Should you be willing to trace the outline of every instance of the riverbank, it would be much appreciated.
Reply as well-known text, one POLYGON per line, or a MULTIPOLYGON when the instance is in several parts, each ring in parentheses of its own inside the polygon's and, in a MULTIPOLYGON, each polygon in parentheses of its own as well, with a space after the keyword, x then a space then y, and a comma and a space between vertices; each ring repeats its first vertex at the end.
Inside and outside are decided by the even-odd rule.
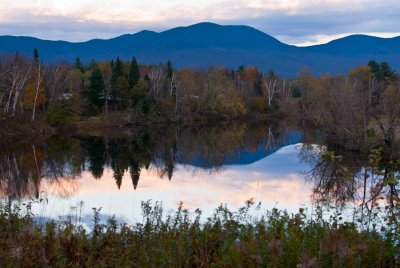
POLYGON ((114 113, 109 115, 92 116, 88 117, 83 117, 80 121, 70 124, 71 127, 75 129, 78 133, 82 133, 107 131, 115 129, 126 129, 139 127, 142 128, 152 128, 162 126, 172 126, 174 125, 183 127, 190 126, 216 125, 220 124, 222 125, 236 123, 241 123, 245 122, 250 124, 263 123, 269 121, 273 124, 276 124, 279 119, 284 117, 280 114, 278 118, 274 118, 270 115, 264 114, 254 114, 235 118, 231 118, 226 116, 209 116, 209 117, 200 115, 188 117, 180 116, 136 116, 136 117, 126 113, 114 113))
POLYGON ((50 137, 56 133, 57 129, 50 125, 44 120, 41 118, 32 121, 29 119, 22 117, 14 117, 9 119, 2 119, 0 122, 0 145, 4 145, 12 143, 17 143, 28 140, 30 141, 45 140, 50 137))

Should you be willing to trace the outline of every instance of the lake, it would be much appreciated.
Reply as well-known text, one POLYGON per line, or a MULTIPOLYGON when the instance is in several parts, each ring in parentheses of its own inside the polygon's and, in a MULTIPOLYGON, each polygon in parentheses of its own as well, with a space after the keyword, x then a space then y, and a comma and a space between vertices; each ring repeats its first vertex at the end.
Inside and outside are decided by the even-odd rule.
MULTIPOLYGON (((245 201, 251 199, 262 204, 262 211, 277 208, 293 213, 304 207, 311 216, 316 204, 346 208, 348 220, 366 197, 364 184, 360 175, 368 160, 367 156, 344 152, 344 163, 354 176, 351 180, 344 180, 338 175, 334 165, 322 157, 326 142, 319 131, 296 127, 283 127, 278 125, 236 123, 227 125, 182 127, 176 126, 167 126, 154 129, 121 129, 53 137, 45 141, 37 142, 24 141, 17 145, 4 146, 0 152, 0 188, 4 202, 31 202, 33 215, 40 221, 70 218, 73 222, 88 225, 92 222, 94 208, 99 209, 103 220, 114 215, 118 221, 130 224, 142 221, 141 207, 142 201, 160 202, 166 215, 173 213, 180 204, 191 211, 201 208, 204 217, 210 216, 219 205, 225 204, 233 210, 242 207, 245 201)), ((363 206, 360 215, 364 213, 363 206)))

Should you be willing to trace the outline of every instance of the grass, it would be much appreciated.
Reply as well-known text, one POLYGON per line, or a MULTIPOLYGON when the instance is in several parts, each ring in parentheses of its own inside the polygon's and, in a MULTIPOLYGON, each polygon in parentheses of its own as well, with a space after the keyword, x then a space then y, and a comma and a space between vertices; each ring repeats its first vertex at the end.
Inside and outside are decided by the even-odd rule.
POLYGON ((250 200, 239 210, 231 211, 222 205, 216 209, 212 217, 203 220, 200 209, 191 213, 179 206, 174 214, 166 217, 160 203, 142 202, 143 221, 135 225, 119 224, 113 217, 104 224, 100 223, 100 209, 93 209, 93 228, 89 231, 79 225, 74 225, 71 220, 36 224, 30 209, 31 203, 12 205, 4 202, 0 204, 0 267, 186 267, 399 267, 399 249, 395 244, 393 237, 377 231, 360 231, 356 224, 339 220, 335 217, 325 221, 320 208, 313 219, 307 218, 302 208, 296 215, 274 209, 257 218, 251 217, 250 209, 260 209, 250 200))

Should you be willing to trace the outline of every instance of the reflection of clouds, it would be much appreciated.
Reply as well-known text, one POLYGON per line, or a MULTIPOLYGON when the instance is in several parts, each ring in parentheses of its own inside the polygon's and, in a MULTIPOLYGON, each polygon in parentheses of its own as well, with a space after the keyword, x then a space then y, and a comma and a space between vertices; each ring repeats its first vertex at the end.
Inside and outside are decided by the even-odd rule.
POLYGON ((145 200, 162 201, 165 211, 171 211, 177 208, 180 201, 184 201, 184 207, 193 210, 200 207, 206 215, 210 215, 219 204, 225 203, 232 208, 237 208, 243 205, 243 201, 253 198, 257 201, 261 201, 264 207, 269 208, 277 206, 282 209, 295 210, 302 204, 309 202, 311 191, 311 185, 307 185, 299 172, 306 168, 305 164, 300 164, 297 158, 300 148, 296 145, 291 145, 255 163, 245 166, 226 166, 224 170, 213 173, 209 171, 193 172, 193 168, 183 165, 177 165, 172 180, 160 179, 156 169, 142 170, 138 186, 134 192, 132 181, 128 171, 124 174, 120 191, 118 189, 111 169, 105 168, 103 177, 99 180, 95 180, 89 172, 83 172, 76 189, 76 194, 67 198, 59 198, 54 195, 49 195, 49 206, 53 206, 51 217, 63 215, 80 201, 84 201, 83 213, 90 215, 93 207, 102 207, 102 214, 115 215, 119 218, 126 218, 131 222, 141 218, 140 202, 145 200))

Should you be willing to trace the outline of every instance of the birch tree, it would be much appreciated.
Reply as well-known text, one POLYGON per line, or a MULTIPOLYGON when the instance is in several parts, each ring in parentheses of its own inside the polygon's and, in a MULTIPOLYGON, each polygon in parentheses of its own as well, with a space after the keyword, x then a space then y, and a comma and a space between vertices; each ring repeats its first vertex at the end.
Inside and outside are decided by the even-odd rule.
POLYGON ((267 100, 268 106, 271 107, 272 101, 274 99, 277 89, 277 85, 279 78, 272 70, 269 70, 268 75, 267 74, 264 81, 265 85, 264 90, 264 94, 267 100))
POLYGON ((163 85, 165 76, 164 71, 160 66, 151 66, 148 70, 148 75, 150 83, 150 95, 152 95, 156 102, 160 102, 159 101, 161 97, 161 92, 163 85))
POLYGON ((37 68, 37 77, 36 81, 37 81, 35 89, 35 95, 33 104, 32 117, 32 121, 34 121, 35 117, 37 102, 38 97, 40 90, 43 90, 42 86, 45 73, 45 69, 42 67, 42 63, 40 62, 39 61, 37 68))
POLYGON ((68 71, 65 65, 61 63, 48 69, 48 72, 46 72, 46 80, 45 78, 46 86, 46 91, 47 102, 49 107, 53 106, 54 103, 61 98, 64 91, 65 90, 68 79, 67 71, 68 71))
POLYGON ((284 104, 287 105, 291 94, 291 85, 292 87, 291 82, 287 88, 286 84, 286 80, 283 80, 282 91, 282 95, 284 104))
POLYGON ((7 75, 8 77, 8 81, 6 90, 8 94, 8 98, 5 105, 4 110, 4 114, 10 114, 15 117, 17 105, 19 103, 22 92, 29 78, 31 73, 32 65, 26 61, 20 58, 16 55, 13 62, 11 64, 10 70, 7 75))
POLYGON ((275 78, 267 78, 265 82, 265 95, 267 99, 268 105, 269 106, 271 106, 272 101, 276 93, 276 89, 277 79, 275 78))

